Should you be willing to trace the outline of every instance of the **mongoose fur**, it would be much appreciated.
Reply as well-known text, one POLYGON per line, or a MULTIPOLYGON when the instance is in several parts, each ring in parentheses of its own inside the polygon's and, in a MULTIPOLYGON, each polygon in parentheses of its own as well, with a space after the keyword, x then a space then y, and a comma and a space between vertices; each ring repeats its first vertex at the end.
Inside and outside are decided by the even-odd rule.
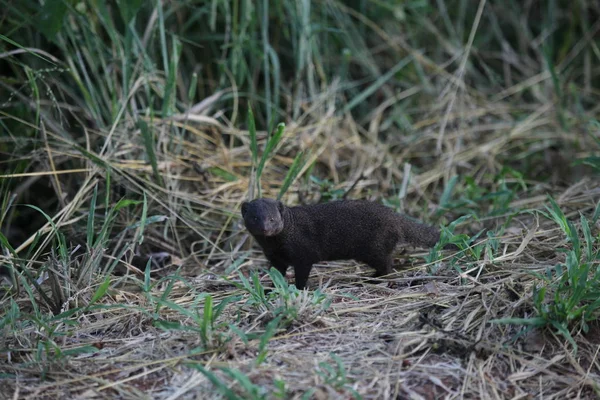
POLYGON ((242 203, 242 214, 246 228, 262 248, 266 257, 279 272, 285 276, 288 266, 293 265, 295 272, 295 284, 298 289, 305 288, 313 264, 323 261, 343 260, 352 259, 366 264, 375 269, 375 277, 391 273, 393 251, 398 244, 407 243, 422 247, 433 247, 439 240, 440 235, 437 229, 410 220, 396 213, 390 208, 374 202, 358 200, 345 200, 306 206, 287 207, 280 201, 264 198, 242 203))

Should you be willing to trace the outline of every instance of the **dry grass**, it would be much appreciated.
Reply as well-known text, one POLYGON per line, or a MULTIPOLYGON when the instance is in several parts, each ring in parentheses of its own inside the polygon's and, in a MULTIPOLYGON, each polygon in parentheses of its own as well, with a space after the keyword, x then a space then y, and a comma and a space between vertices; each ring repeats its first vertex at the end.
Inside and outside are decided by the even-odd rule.
MULTIPOLYGON (((25 398, 81 398, 85 397, 170 398, 220 397, 208 379, 189 364, 200 363, 225 382, 236 382, 217 367, 236 368, 265 393, 272 393, 277 380, 285 382, 286 398, 300 398, 308 388, 316 388, 315 398, 346 398, 355 392, 364 398, 526 398, 534 393, 545 398, 595 397, 599 378, 597 326, 587 334, 576 334, 579 351, 575 357, 566 340, 547 331, 534 331, 512 343, 512 339, 524 327, 490 324, 491 319, 532 315, 531 288, 535 281, 530 272, 540 272, 564 260, 558 249, 566 247, 564 237, 554 222, 529 213, 515 214, 500 240, 500 247, 494 259, 466 260, 461 264, 465 273, 458 275, 444 260, 433 275, 415 252, 404 253, 397 274, 379 285, 361 283, 368 271, 354 263, 332 263, 317 268, 310 281, 312 288, 320 287, 332 305, 318 313, 309 306, 291 326, 277 332, 269 341, 266 362, 255 367, 259 338, 245 343, 231 331, 223 330, 228 342, 205 349, 197 332, 158 329, 153 322, 159 319, 193 326, 190 317, 166 307, 157 312, 155 302, 165 291, 166 282, 157 280, 178 270, 183 280, 175 283, 167 299, 190 311, 204 309, 199 293, 211 293, 216 301, 241 293, 219 275, 237 280, 236 271, 265 266, 263 255, 254 248, 248 254, 248 236, 241 227, 238 209, 249 183, 242 173, 250 161, 247 145, 228 147, 217 138, 224 133, 214 126, 189 122, 181 127, 194 133, 184 145, 183 156, 164 154, 160 169, 169 191, 147 191, 152 208, 162 206, 169 219, 167 226, 178 233, 178 240, 149 225, 144 235, 145 243, 162 247, 171 257, 171 262, 152 270, 155 285, 146 296, 136 283, 144 279, 143 267, 130 265, 125 275, 112 278, 110 291, 95 311, 78 313, 73 327, 56 322, 51 333, 29 321, 21 326, 6 326, 3 347, 21 350, 3 353, 2 372, 17 378, 5 382, 3 392, 25 398), (43 338, 49 339, 64 352, 87 344, 96 348, 93 352, 71 357, 58 357, 53 350, 32 347, 43 338), (235 182, 225 182, 218 176, 193 172, 195 159, 203 159, 207 165, 217 165, 238 177, 235 182), (185 242, 202 249, 181 259, 177 250, 185 242), (342 372, 331 354, 344 363, 342 372)), ((266 196, 274 195, 295 149, 309 141, 320 166, 345 166, 328 172, 341 178, 337 187, 350 188, 355 176, 364 175, 351 193, 352 197, 393 186, 392 179, 405 176, 401 163, 422 158, 422 151, 433 146, 437 137, 426 133, 397 151, 367 142, 347 127, 347 121, 332 122, 313 116, 327 123, 288 128, 285 141, 263 177, 266 196)), ((445 132, 445 141, 461 140, 454 150, 423 164, 407 185, 405 209, 417 217, 437 207, 431 188, 445 178, 446 164, 467 165, 481 176, 498 171, 497 157, 526 141, 560 136, 542 109, 523 122, 478 137, 450 127, 445 132)), ((560 190, 543 183, 527 182, 530 189, 513 201, 513 206, 533 210, 542 208, 548 192, 553 194, 566 214, 592 213, 600 197, 597 182, 586 178, 560 190)), ((111 161, 115 178, 132 187, 152 186, 142 177, 146 168, 142 160, 120 160, 118 155, 140 150, 139 144, 116 140, 111 161)), ((92 165, 85 181, 55 221, 61 231, 80 220, 77 210, 90 200, 94 185, 103 174, 92 165)), ((233 323, 243 332, 260 332, 265 328, 258 310, 243 306, 247 295, 227 307, 218 320, 233 323)), ((88 303, 98 286, 79 286, 62 311, 88 303)), ((506 222, 506 214, 463 225, 459 230, 472 234, 482 226, 492 228, 506 222)), ((22 291, 15 304, 24 312, 31 312, 29 296, 22 291)), ((72 269, 81 268, 82 255, 71 256, 72 269)), ((237 381, 232 389, 244 398, 250 397, 237 381)), ((226 132, 245 141, 246 133, 229 128, 226 132)), ((296 202, 292 194, 285 200, 296 202)))

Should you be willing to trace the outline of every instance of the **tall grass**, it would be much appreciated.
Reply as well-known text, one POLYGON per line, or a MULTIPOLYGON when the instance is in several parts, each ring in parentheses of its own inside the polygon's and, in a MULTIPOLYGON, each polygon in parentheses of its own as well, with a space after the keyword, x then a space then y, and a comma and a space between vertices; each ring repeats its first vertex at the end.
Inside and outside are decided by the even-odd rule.
MULTIPOLYGON (((600 170, 598 116, 600 8, 599 2, 516 1, 238 0, 126 1, 0 0, 0 233, 2 275, 10 274, 16 286, 0 298, 3 352, 19 362, 36 362, 42 375, 55 372, 54 366, 74 357, 91 357, 105 345, 89 338, 109 332, 156 328, 163 335, 179 335, 193 352, 168 359, 170 370, 181 359, 213 383, 225 398, 263 398, 267 392, 237 369, 219 364, 241 339, 254 367, 267 368, 270 342, 306 314, 315 321, 333 300, 322 293, 300 294, 285 285, 284 277, 274 276, 278 296, 266 297, 258 274, 244 275, 262 261, 249 246, 239 221, 239 204, 246 199, 261 196, 279 197, 290 203, 324 201, 350 196, 374 198, 433 223, 455 222, 443 234, 443 243, 455 241, 462 251, 448 263, 436 248, 425 257, 431 274, 444 273, 446 265, 464 286, 501 262, 517 260, 524 248, 503 241, 514 221, 528 225, 532 209, 541 209, 572 242, 567 259, 543 277, 530 302, 541 325, 552 325, 572 343, 577 339, 572 320, 586 331, 598 306, 589 296, 598 290, 587 274, 597 267, 597 238, 593 232, 600 210, 593 193, 569 204, 543 209, 546 193, 567 187, 600 170), (566 216, 568 206, 593 217, 580 218, 582 241, 566 216), (543 301, 552 293, 556 302, 551 307, 543 301)), ((344 393, 359 397, 352 382, 353 373, 334 355, 333 361, 314 364, 314 379, 326 393, 344 393)), ((290 385, 275 376, 269 381, 285 399, 290 385)))

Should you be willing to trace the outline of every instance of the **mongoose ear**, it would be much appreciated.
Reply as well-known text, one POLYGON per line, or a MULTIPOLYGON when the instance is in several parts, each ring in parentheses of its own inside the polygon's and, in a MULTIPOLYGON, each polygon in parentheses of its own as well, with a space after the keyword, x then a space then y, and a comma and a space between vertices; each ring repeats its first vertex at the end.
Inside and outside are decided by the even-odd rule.
POLYGON ((282 214, 285 207, 283 203, 281 201, 277 201, 277 207, 280 214, 282 214))
POLYGON ((245 215, 247 210, 248 204, 248 202, 243 202, 241 207, 241 211, 243 218, 245 215))

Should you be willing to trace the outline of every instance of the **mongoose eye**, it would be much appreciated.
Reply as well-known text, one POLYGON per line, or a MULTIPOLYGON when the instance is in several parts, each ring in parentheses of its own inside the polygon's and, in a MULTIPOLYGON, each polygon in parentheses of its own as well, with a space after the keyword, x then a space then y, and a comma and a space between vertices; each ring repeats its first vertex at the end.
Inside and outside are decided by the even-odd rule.
POLYGON ((272 216, 270 219, 270 222, 273 222, 274 220, 274 219, 272 216))

